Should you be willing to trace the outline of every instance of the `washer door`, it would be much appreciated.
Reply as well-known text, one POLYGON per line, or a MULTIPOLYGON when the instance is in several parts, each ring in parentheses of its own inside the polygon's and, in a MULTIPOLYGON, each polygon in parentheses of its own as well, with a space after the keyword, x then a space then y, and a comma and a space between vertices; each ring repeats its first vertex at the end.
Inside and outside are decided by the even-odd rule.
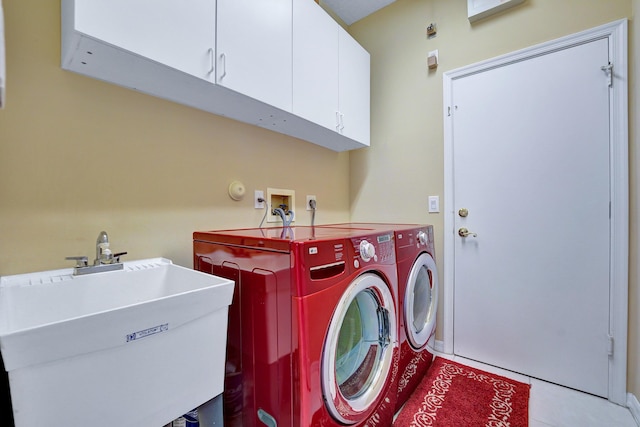
POLYGON ((411 346, 418 350, 424 348, 434 331, 436 319, 438 299, 438 279, 436 265, 432 257, 427 253, 423 253, 416 260, 413 265, 406 285, 406 289, 404 297, 404 317, 406 333, 411 346))
POLYGON ((327 409, 334 418, 344 424, 353 424, 360 421, 373 410, 391 372, 393 348, 397 346, 396 317, 394 302, 388 285, 379 275, 367 273, 360 276, 350 284, 337 306, 332 317, 324 347, 322 365, 322 387, 327 409))

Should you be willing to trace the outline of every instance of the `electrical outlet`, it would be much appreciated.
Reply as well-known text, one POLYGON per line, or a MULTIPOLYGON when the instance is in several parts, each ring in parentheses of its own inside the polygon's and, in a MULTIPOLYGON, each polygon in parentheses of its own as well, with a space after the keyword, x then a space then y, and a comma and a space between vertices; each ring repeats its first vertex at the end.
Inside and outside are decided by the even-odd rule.
POLYGON ((314 195, 307 195, 306 198, 306 204, 305 204, 307 212, 308 211, 313 210, 311 206, 311 201, 314 201, 316 204, 316 210, 317 208, 317 203, 316 196, 314 195))
POLYGON ((264 191, 260 190, 255 190, 254 193, 254 207, 257 209, 264 209, 265 207, 264 191), (261 200, 263 201, 258 201, 261 200))
MULTIPOLYGON (((281 222, 282 220, 279 215, 273 213, 274 209, 278 208, 282 205, 286 205, 285 211, 295 211, 295 192, 294 190, 267 188, 267 199, 266 197, 268 211, 267 216, 267 222, 281 222)), ((294 213, 294 222, 295 220, 295 212, 294 213)))
POLYGON ((427 64, 429 69, 436 69, 439 63, 438 58, 439 54, 437 49, 428 53, 427 64))

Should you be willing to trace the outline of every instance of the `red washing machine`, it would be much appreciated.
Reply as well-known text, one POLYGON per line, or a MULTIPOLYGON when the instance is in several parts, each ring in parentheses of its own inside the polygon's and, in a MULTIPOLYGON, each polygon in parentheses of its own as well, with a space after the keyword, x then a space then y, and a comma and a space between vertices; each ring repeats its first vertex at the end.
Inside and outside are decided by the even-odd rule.
POLYGON ((349 228, 363 230, 394 230, 399 292, 399 335, 400 351, 398 394, 395 411, 398 411, 406 402, 421 380, 433 361, 433 355, 426 346, 435 334, 439 288, 434 246, 433 225, 401 224, 349 223, 330 225, 329 227, 349 228))
POLYGON ((344 228, 288 227, 194 232, 194 268, 236 281, 234 297, 229 313, 224 402, 225 426, 309 427, 314 426, 390 426, 395 412, 398 380, 397 302, 398 298, 397 273, 393 232, 344 228))

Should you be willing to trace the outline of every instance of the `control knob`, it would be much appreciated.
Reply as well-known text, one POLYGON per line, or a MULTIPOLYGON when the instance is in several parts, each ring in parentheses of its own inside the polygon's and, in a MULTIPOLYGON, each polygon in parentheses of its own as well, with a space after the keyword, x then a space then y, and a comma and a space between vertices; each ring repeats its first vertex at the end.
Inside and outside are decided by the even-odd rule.
POLYGON ((360 255, 361 257, 364 262, 367 262, 376 256, 376 251, 375 246, 366 240, 362 240, 360 243, 360 255))
POLYGON ((417 236, 419 243, 426 246, 428 242, 428 238, 426 233, 424 231, 420 231, 417 236))

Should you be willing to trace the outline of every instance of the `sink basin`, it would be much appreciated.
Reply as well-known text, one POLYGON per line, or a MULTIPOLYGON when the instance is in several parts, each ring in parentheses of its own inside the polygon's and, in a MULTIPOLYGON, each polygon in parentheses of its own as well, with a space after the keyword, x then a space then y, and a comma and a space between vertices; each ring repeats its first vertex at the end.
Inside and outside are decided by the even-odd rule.
POLYGON ((0 348, 9 380, 16 427, 42 425, 141 426, 161 426, 221 393, 223 388, 228 306, 231 302, 234 283, 226 279, 174 265, 169 259, 157 258, 124 263, 124 270, 74 276, 73 269, 0 277, 0 348))

